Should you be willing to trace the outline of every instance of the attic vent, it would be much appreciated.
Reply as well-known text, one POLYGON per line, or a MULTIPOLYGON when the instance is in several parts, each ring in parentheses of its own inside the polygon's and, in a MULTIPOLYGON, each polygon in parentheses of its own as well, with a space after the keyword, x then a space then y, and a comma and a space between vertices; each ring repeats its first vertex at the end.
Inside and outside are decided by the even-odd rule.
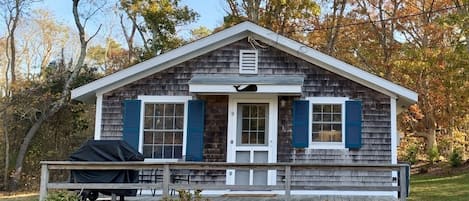
POLYGON ((239 65, 240 69, 240 74, 257 74, 258 68, 258 54, 257 50, 240 50, 240 61, 239 65))

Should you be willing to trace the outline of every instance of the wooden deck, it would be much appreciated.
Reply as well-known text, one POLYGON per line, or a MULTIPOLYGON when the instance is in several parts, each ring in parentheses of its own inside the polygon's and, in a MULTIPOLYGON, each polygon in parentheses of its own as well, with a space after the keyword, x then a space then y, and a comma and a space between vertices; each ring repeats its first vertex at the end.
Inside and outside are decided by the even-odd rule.
MULTIPOLYGON (((189 189, 247 191, 283 191, 285 196, 275 195, 264 197, 240 197, 239 195, 235 197, 213 197, 213 201, 224 200, 315 200, 325 200, 329 201, 334 200, 340 201, 345 200, 394 200, 386 197, 350 196, 315 196, 311 195, 303 196, 296 196, 291 193, 296 190, 305 191, 323 190, 321 191, 378 191, 399 192, 404 195, 407 194, 407 164, 376 164, 372 165, 358 164, 316 164, 274 163, 215 163, 193 162, 81 162, 59 161, 42 161, 41 176, 40 201, 44 201, 47 195, 48 189, 80 189, 84 190, 101 189, 117 189, 158 190, 162 192, 162 196, 170 196, 170 189, 189 189), (171 182, 172 170, 231 170, 229 169, 250 170, 272 170, 283 171, 285 177, 284 182, 280 182, 276 185, 236 185, 214 184, 180 184, 171 182), (359 184, 353 186, 345 185, 316 185, 312 182, 307 185, 292 185, 292 172, 305 169, 310 170, 324 169, 333 171, 340 170, 350 170, 379 171, 388 172, 395 171, 400 173, 399 179, 399 186, 394 185, 380 186, 374 186, 359 184), (163 175, 162 182, 158 184, 154 183, 79 183, 53 182, 49 181, 50 170, 125 170, 156 169, 163 169, 163 175)), ((135 200, 158 200, 157 197, 136 197, 135 200)), ((406 196, 402 196, 400 200, 406 200, 406 196)))
MULTIPOLYGON (((398 199, 391 196, 344 196, 322 195, 311 195, 307 196, 304 195, 300 196, 291 196, 290 201, 398 201, 398 199)), ((212 201, 282 201, 287 200, 286 197, 277 195, 278 196, 257 196, 253 197, 243 196, 205 196, 202 198, 206 198, 212 201)), ((162 200, 162 196, 154 196, 156 197, 148 196, 143 196, 139 197, 133 197, 125 198, 126 201, 149 201, 162 200)), ((101 198, 98 200, 112 200, 109 198, 101 198)))

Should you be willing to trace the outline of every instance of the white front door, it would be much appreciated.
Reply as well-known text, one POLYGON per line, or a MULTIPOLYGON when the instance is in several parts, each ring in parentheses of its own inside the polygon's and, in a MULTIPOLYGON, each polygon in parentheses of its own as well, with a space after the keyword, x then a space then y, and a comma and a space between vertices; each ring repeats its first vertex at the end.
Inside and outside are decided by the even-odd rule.
MULTIPOLYGON (((227 162, 240 163, 276 163, 277 133, 277 96, 259 97, 253 96, 230 96, 229 104, 229 108, 227 148, 227 162)), ((276 170, 227 170, 227 185, 275 185, 276 181, 276 170)))

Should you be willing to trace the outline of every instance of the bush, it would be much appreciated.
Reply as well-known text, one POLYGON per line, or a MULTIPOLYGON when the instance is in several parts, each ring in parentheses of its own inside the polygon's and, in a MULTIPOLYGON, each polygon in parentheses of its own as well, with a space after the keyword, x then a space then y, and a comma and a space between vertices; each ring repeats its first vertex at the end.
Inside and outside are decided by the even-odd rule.
POLYGON ((429 153, 427 153, 430 164, 432 164, 438 160, 439 160, 439 152, 437 147, 435 146, 434 146, 427 152, 429 153))
POLYGON ((462 161, 462 157, 461 150, 459 149, 455 149, 450 155, 450 163, 452 167, 457 167, 461 165, 462 161))
POLYGON ((414 164, 417 162, 417 157, 418 149, 416 145, 409 145, 407 149, 406 150, 406 155, 404 159, 409 162, 409 163, 414 164))
POLYGON ((49 194, 47 198, 46 201, 80 201, 80 197, 75 193, 64 191, 59 191, 50 193, 49 194))
POLYGON ((164 199, 163 197, 163 201, 209 201, 209 199, 203 199, 201 195, 202 190, 195 190, 193 195, 190 191, 182 190, 178 190, 179 198, 180 199, 174 199, 165 197, 164 199))

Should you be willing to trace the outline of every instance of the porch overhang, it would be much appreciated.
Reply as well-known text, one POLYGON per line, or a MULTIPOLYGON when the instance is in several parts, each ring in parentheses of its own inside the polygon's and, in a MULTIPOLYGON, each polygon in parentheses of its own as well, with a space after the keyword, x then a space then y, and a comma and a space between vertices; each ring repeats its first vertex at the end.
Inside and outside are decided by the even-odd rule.
POLYGON ((230 76, 198 75, 194 75, 192 79, 189 82, 189 91, 193 93, 261 93, 284 94, 291 94, 293 95, 302 93, 302 88, 304 80, 304 76, 248 76, 236 75, 230 76))

